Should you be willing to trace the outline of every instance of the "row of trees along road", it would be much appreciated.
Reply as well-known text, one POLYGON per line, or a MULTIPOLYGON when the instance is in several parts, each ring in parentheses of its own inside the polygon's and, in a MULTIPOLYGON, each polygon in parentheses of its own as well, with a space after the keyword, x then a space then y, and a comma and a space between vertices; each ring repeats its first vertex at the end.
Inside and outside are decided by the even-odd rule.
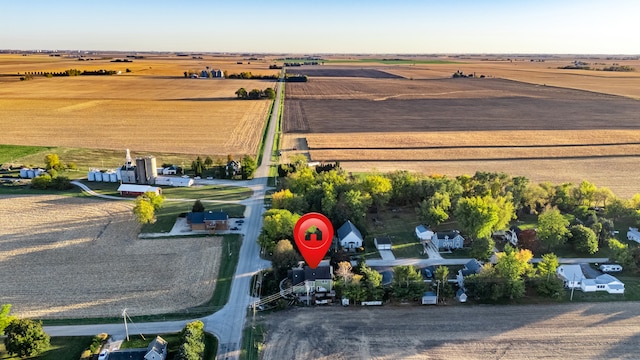
POLYGON ((254 100, 262 98, 275 99, 276 93, 274 89, 270 87, 263 90, 257 89, 253 89, 250 91, 248 91, 244 88, 239 88, 235 93, 236 97, 240 99, 247 99, 254 100))

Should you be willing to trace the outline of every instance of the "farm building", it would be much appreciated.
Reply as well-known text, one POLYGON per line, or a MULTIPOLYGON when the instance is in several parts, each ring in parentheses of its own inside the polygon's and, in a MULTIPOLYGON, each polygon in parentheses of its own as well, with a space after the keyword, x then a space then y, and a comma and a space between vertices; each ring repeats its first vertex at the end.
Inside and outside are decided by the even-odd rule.
POLYGON ((147 192, 151 192, 160 195, 162 192, 161 188, 147 185, 123 184, 121 184, 117 191, 123 196, 138 196, 143 194, 147 192))
POLYGON ((640 233, 638 229, 638 228, 629 227, 629 231, 627 232, 627 236, 628 240, 635 241, 639 243, 640 243, 640 233))
POLYGON ((229 217, 227 212, 221 211, 206 211, 204 212, 190 212, 186 214, 187 222, 190 226, 192 230, 209 230, 211 233, 215 230, 228 230, 228 221, 229 217))
POLYGON ((383 237, 379 238, 375 238, 374 241, 375 245, 378 250, 390 250, 392 249, 392 245, 391 240, 389 237, 383 237))
POLYGON ((240 174, 241 168, 241 164, 236 161, 232 160, 227 163, 227 164, 225 168, 225 172, 227 177, 233 177, 240 174))
POLYGON ((20 177, 23 178, 29 178, 29 179, 37 177, 46 172, 44 169, 38 168, 21 168, 20 171, 20 177))
POLYGON ((194 185, 194 180, 188 177, 186 178, 174 176, 158 176, 155 180, 155 185, 162 185, 178 187, 188 187, 194 185))
POLYGON ((347 220, 337 231, 339 241, 341 246, 346 250, 355 251, 356 248, 362 247, 363 239, 360 231, 356 228, 354 224, 347 220))
POLYGON ((172 165, 162 169, 162 175, 177 175, 178 169, 178 167, 174 165, 172 165))

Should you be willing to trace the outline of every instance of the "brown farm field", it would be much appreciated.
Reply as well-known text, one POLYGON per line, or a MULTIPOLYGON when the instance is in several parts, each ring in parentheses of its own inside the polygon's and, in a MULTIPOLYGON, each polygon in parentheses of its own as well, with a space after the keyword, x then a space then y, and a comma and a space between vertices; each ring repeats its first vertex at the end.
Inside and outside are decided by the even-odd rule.
POLYGON ((407 305, 370 308, 358 307, 331 307, 297 308, 265 315, 259 321, 266 324, 266 340, 261 358, 286 360, 301 359, 555 359, 635 359, 640 349, 640 318, 637 311, 638 303, 617 302, 613 303, 540 305, 477 306, 467 305, 422 307, 407 305))
MULTIPOLYGON (((177 59, 154 58, 149 60, 174 70, 106 76, 38 77, 28 81, 20 81, 14 76, 4 76, 0 90, 0 126, 3 130, 1 143, 15 145, 36 145, 117 150, 129 148, 133 151, 162 152, 185 154, 228 155, 256 154, 270 106, 269 100, 247 101, 235 100, 235 91, 243 86, 246 90, 274 87, 276 83, 266 80, 199 79, 185 79, 179 69, 189 70, 177 59)), ((39 61, 16 62, 5 56, 0 56, 0 73, 9 74, 30 67, 50 71, 56 66, 66 69, 70 68, 70 59, 60 59, 38 56, 39 61)), ((94 64, 90 61, 74 67, 87 70, 91 64, 99 68, 115 69, 107 64, 94 64)), ((204 68, 204 63, 215 67, 215 62, 205 61, 201 64, 185 60, 196 69, 204 68)), ((32 60, 37 56, 27 56, 23 59, 32 60)), ((237 71, 252 71, 243 67, 237 71)))
POLYGON ((640 172, 633 164, 640 156, 640 101, 622 96, 494 78, 459 79, 445 78, 424 80, 332 77, 312 77, 309 82, 288 84, 283 127, 285 133, 283 150, 295 148, 309 155, 312 161, 340 161, 343 168, 355 172, 405 169, 431 174, 457 175, 472 174, 476 171, 503 171, 515 176, 526 176, 534 181, 579 182, 585 179, 610 188, 619 196, 628 197, 640 191, 636 181, 640 172))
POLYGON ((222 239, 212 237, 141 240, 137 239, 139 227, 131 213, 132 203, 127 201, 107 201, 84 198, 43 195, 39 196, 0 196, 0 217, 3 221, 0 230, 0 303, 13 303, 12 312, 18 316, 44 318, 118 317, 125 307, 132 314, 139 315, 178 312, 208 302, 214 290, 219 269, 222 239))

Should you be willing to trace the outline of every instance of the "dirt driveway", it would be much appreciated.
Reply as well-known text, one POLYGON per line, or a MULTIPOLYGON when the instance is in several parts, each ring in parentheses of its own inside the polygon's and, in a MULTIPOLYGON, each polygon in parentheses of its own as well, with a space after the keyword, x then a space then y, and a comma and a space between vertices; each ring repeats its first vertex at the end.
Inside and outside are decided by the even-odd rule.
POLYGON ((93 317, 118 317, 126 307, 130 315, 154 314, 178 311, 201 304, 210 298, 214 290, 220 259, 221 239, 212 237, 194 238, 137 240, 138 226, 131 213, 132 203, 117 201, 47 195, 36 196, 0 196, 0 303, 12 303, 12 313, 19 316, 45 318, 93 317))
POLYGON ((268 327, 263 359, 527 359, 599 359, 608 358, 637 359, 640 352, 640 303, 634 302, 513 306, 479 306, 465 305, 430 307, 408 306, 386 306, 378 308, 365 308, 353 306, 345 308, 339 306, 308 308, 298 308, 266 315, 261 319, 268 327))

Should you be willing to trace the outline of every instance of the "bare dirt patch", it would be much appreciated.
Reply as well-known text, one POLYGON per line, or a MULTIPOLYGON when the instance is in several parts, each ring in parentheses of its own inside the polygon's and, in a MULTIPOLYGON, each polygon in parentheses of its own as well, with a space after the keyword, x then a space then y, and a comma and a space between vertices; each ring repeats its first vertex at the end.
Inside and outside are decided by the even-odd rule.
POLYGON ((137 240, 138 226, 131 214, 132 203, 47 195, 39 196, 0 196, 0 218, 4 220, 0 232, 0 303, 11 303, 17 316, 45 318, 118 317, 126 307, 131 315, 155 314, 180 311, 208 301, 213 292, 220 262, 221 239, 210 237, 201 238, 137 240))
POLYGON ((637 312, 638 303, 622 302, 616 303, 509 306, 491 306, 407 307, 387 306, 375 309, 354 307, 297 308, 264 316, 268 332, 263 359, 492 359, 538 359, 542 358, 565 359, 635 358, 640 348, 640 317, 637 312))

